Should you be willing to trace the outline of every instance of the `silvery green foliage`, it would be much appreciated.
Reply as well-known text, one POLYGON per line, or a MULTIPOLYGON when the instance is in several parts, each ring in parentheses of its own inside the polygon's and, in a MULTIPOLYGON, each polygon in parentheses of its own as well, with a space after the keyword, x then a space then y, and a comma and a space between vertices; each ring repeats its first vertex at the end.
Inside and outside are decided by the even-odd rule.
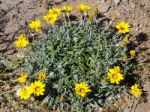
POLYGON ((35 80, 37 76, 36 73, 41 70, 46 70, 47 74, 47 77, 45 81, 46 85, 46 89, 45 96, 42 97, 44 102, 47 103, 51 107, 55 106, 61 108, 59 109, 65 110, 70 107, 77 111, 90 111, 98 106, 111 106, 112 102, 116 100, 119 94, 125 90, 125 86, 123 84, 117 85, 113 85, 105 81, 107 74, 109 68, 117 65, 121 66, 123 75, 128 68, 129 70, 129 65, 127 69, 127 63, 122 62, 121 58, 124 52, 118 45, 120 40, 115 31, 112 29, 106 27, 105 23, 99 23, 101 24, 93 23, 94 24, 84 23, 72 22, 70 23, 61 25, 52 29, 49 29, 48 36, 41 43, 37 43, 33 48, 33 52, 31 56, 27 60, 25 70, 30 74, 31 80, 35 80), (88 83, 93 91, 84 98, 76 95, 74 89, 76 84, 82 81, 88 83))

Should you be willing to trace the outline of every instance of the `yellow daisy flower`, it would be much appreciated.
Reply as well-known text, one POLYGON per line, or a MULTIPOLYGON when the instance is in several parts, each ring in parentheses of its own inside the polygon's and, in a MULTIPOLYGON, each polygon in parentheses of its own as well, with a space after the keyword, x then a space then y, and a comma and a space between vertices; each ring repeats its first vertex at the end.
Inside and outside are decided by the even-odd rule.
POLYGON ((38 80, 42 81, 45 80, 46 76, 46 72, 42 71, 41 70, 38 74, 38 80))
POLYGON ((113 69, 109 69, 108 76, 109 79, 112 84, 114 83, 119 84, 121 80, 125 79, 124 78, 122 74, 121 75, 120 71, 121 73, 120 68, 119 66, 115 66, 113 69))
POLYGON ((135 97, 141 96, 142 92, 142 90, 138 88, 140 87, 136 84, 135 84, 131 86, 131 91, 132 95, 137 96, 135 97))
POLYGON ((35 20, 30 22, 29 24, 29 28, 35 30, 37 32, 41 32, 42 26, 41 25, 41 21, 38 19, 35 20))
POLYGON ((67 6, 63 6, 62 8, 62 12, 68 13, 72 13, 71 12, 73 9, 73 7, 68 5, 67 6))
POLYGON ((82 12, 88 13, 90 10, 91 9, 90 6, 82 4, 81 2, 77 7, 78 10, 82 12))
POLYGON ((29 43, 29 41, 26 36, 25 33, 21 33, 23 34, 20 34, 18 38, 14 43, 15 47, 18 48, 25 48, 29 43))
POLYGON ((121 46, 123 46, 129 41, 129 37, 127 36, 126 35, 120 43, 121 46))
POLYGON ((60 96, 59 100, 60 98, 60 101, 64 101, 65 99, 65 97, 64 96, 60 96))
POLYGON ((123 21, 115 25, 115 27, 118 31, 120 33, 128 33, 130 29, 130 27, 129 23, 127 23, 123 21))
POLYGON ((130 54, 133 58, 136 54, 136 51, 134 50, 130 50, 130 54))
POLYGON ((26 73, 22 72, 20 77, 18 78, 18 82, 21 84, 25 84, 27 80, 28 75, 26 73))
POLYGON ((29 87, 25 87, 23 88, 20 90, 19 90, 18 94, 20 98, 25 100, 29 99, 32 93, 33 92, 31 92, 29 87))
POLYGON ((76 94, 82 97, 84 97, 88 94, 87 93, 91 92, 91 90, 89 86, 87 86, 89 85, 84 82, 81 82, 75 85, 75 90, 76 94))
POLYGON ((122 41, 124 42, 128 42, 129 41, 129 37, 127 36, 125 36, 122 41))
POLYGON ((59 8, 51 8, 53 9, 49 9, 48 12, 50 14, 54 14, 59 15, 61 13, 61 9, 59 8))
POLYGON ((44 84, 40 81, 36 81, 33 83, 31 83, 30 88, 32 92, 33 90, 33 94, 37 96, 44 95, 45 89, 45 84, 44 84))
POLYGON ((99 12, 99 9, 96 7, 91 15, 90 14, 88 18, 90 22, 93 22, 95 17, 96 17, 99 12))
POLYGON ((121 72, 120 67, 119 66, 115 66, 114 69, 115 72, 117 73, 121 72))
POLYGON ((49 24, 53 24, 57 21, 58 17, 58 15, 56 14, 51 14, 47 13, 44 17, 43 15, 44 20, 49 24))

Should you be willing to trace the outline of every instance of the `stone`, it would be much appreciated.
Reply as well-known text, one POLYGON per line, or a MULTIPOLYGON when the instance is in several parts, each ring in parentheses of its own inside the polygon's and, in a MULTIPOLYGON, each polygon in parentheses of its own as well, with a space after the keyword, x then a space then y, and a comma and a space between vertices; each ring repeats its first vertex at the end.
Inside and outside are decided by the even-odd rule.
POLYGON ((134 3, 131 3, 130 5, 134 10, 135 8, 136 7, 134 3))
POLYGON ((121 15, 119 11, 117 10, 113 10, 115 11, 112 11, 111 19, 114 20, 115 20, 121 17, 119 16, 121 15))
POLYGON ((0 96, 0 102, 3 102, 4 100, 4 98, 0 96))
POLYGON ((100 12, 105 13, 106 11, 107 13, 110 8, 110 5, 109 5, 105 3, 101 3, 99 6, 100 8, 100 12))
POLYGON ((114 3, 117 5, 122 1, 120 0, 114 0, 114 3))
POLYGON ((106 3, 107 0, 101 0, 101 3, 106 3))

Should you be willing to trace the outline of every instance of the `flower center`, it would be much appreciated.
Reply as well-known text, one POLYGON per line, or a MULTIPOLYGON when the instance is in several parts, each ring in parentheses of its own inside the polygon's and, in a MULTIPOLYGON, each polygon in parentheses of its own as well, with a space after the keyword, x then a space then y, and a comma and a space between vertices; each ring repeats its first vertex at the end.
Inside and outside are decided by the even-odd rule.
POLYGON ((35 90, 36 92, 40 91, 40 87, 36 87, 35 90))
POLYGON ((112 77, 113 79, 117 79, 119 77, 115 74, 113 74, 112 77))
POLYGON ((41 79, 44 79, 44 76, 42 75, 41 74, 39 78, 41 79))
POLYGON ((134 92, 138 92, 140 90, 138 88, 134 88, 134 92))
POLYGON ((125 28, 123 27, 121 27, 120 30, 125 30, 125 28))
POLYGON ((80 88, 79 91, 80 92, 82 93, 86 90, 84 88, 80 88))

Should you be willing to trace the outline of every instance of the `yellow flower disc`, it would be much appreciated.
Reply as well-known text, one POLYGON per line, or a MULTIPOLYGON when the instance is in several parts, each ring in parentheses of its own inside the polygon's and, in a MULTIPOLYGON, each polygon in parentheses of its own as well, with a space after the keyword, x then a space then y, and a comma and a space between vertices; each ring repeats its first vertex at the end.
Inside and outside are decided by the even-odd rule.
POLYGON ((42 71, 41 70, 38 74, 38 80, 42 81, 45 80, 46 76, 46 72, 42 71))
POLYGON ((32 93, 31 92, 29 87, 26 87, 22 88, 20 91, 19 89, 19 94, 18 94, 20 98, 25 100, 29 99, 32 93))
POLYGON ((128 33, 130 29, 130 27, 129 23, 123 21, 115 25, 115 27, 118 31, 120 33, 128 33))
POLYGON ((87 86, 89 85, 84 82, 82 82, 75 85, 75 90, 76 94, 82 97, 84 97, 88 94, 87 93, 91 92, 91 90, 89 86, 87 86))
POLYGON ((14 43, 15 47, 18 48, 25 48, 29 43, 29 41, 26 36, 24 32, 23 34, 20 34, 18 38, 14 43))
POLYGON ((32 92, 33 90, 33 94, 37 96, 44 95, 45 89, 45 84, 44 84, 40 81, 36 81, 33 83, 31 83, 30 88, 32 92))
POLYGON ((138 88, 140 87, 136 84, 135 84, 131 86, 131 91, 132 95, 137 96, 135 97, 141 96, 142 92, 142 90, 138 88))
POLYGON ((29 24, 29 28, 37 32, 41 32, 42 28, 41 23, 42 22, 38 19, 35 20, 30 22, 29 24))
POLYGON ((50 15, 54 14, 59 15, 61 13, 61 9, 59 8, 53 8, 48 10, 48 14, 52 14, 50 15))
POLYGON ((68 5, 67 6, 63 6, 62 8, 62 12, 68 13, 72 13, 71 12, 73 9, 73 7, 68 5))
POLYGON ((58 15, 56 14, 51 14, 47 13, 44 17, 43 15, 44 20, 49 24, 53 24, 57 21, 58 17, 58 15))
POLYGON ((121 71, 119 66, 114 66, 116 67, 109 69, 108 76, 108 77, 110 81, 110 83, 115 84, 113 83, 119 84, 121 80, 125 79, 124 78, 122 74, 120 73, 121 71))
POLYGON ((136 51, 134 50, 130 50, 130 54, 133 58, 136 54, 136 51))
POLYGON ((81 2, 77 7, 78 10, 82 12, 88 13, 90 10, 91 9, 90 6, 82 4, 81 2))
POLYGON ((28 75, 25 73, 23 71, 18 79, 18 82, 21 84, 25 84, 27 80, 28 75))

